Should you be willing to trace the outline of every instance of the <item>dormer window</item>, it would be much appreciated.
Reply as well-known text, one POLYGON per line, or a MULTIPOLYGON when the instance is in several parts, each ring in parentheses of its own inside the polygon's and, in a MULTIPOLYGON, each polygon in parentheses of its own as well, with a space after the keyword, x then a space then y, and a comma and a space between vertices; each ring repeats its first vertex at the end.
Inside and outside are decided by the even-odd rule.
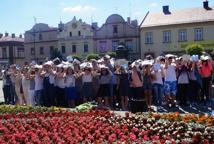
POLYGON ((116 34, 118 33, 118 29, 117 25, 114 25, 113 28, 113 33, 116 34))
POLYGON ((39 34, 39 40, 43 40, 43 38, 42 34, 39 34))

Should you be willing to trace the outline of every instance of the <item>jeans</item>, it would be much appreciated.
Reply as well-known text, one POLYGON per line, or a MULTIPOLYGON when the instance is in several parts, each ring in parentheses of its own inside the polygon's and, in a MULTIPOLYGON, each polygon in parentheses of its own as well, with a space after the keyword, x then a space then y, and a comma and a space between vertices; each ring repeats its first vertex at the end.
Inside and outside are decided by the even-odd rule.
POLYGON ((11 86, 9 85, 4 85, 3 87, 3 91, 5 104, 9 104, 10 102, 10 98, 11 100, 10 96, 11 98, 11 86))
POLYGON ((153 83, 154 97, 154 101, 156 106, 161 106, 162 104, 163 90, 163 86, 164 85, 155 83, 154 85, 153 83))
POLYGON ((36 90, 35 93, 35 102, 37 106, 39 106, 43 105, 42 96, 43 98, 43 90, 36 90))

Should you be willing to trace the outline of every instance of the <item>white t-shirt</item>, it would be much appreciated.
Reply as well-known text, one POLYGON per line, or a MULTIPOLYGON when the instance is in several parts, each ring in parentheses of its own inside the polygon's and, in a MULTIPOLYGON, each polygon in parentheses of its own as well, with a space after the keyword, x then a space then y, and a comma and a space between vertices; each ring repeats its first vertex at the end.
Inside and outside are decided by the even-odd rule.
POLYGON ((55 82, 55 75, 53 75, 56 73, 57 72, 52 72, 54 73, 54 74, 52 74, 49 75, 49 80, 50 84, 54 84, 55 82))
POLYGON ((157 72, 153 71, 152 74, 153 74, 157 77, 156 78, 153 82, 155 84, 161 84, 162 86, 163 82, 162 76, 161 72, 161 69, 160 68, 157 72))
POLYGON ((176 71, 175 73, 176 66, 173 62, 172 64, 168 65, 167 69, 165 69, 165 81, 172 81, 170 82, 175 81, 177 80, 176 77, 176 71))
POLYGON ((42 90, 43 88, 43 79, 40 75, 39 77, 39 74, 35 74, 35 90, 37 91, 38 90, 42 90))
POLYGON ((66 78, 65 83, 66 87, 75 87, 75 77, 72 75, 67 75, 66 78))
POLYGON ((87 75, 85 73, 82 77, 82 82, 85 83, 92 82, 92 75, 91 74, 87 75))
POLYGON ((65 78, 57 78, 56 81, 56 86, 58 86, 60 88, 65 88, 65 78))

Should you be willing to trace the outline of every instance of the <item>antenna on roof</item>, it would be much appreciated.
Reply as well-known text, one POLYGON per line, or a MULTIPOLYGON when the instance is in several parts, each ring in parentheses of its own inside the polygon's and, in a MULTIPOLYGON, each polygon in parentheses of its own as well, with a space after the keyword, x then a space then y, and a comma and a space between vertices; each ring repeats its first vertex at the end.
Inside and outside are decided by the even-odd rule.
POLYGON ((91 25, 93 23, 93 19, 94 15, 92 13, 91 15, 91 25))
POLYGON ((60 22, 62 22, 62 17, 60 15, 60 22))
POLYGON ((37 24, 37 19, 34 15, 33 19, 34 17, 34 24, 37 24))
POLYGON ((129 17, 131 17, 132 13, 132 6, 130 1, 129 6, 129 17))
POLYGON ((115 13, 118 14, 118 7, 115 7, 115 13))

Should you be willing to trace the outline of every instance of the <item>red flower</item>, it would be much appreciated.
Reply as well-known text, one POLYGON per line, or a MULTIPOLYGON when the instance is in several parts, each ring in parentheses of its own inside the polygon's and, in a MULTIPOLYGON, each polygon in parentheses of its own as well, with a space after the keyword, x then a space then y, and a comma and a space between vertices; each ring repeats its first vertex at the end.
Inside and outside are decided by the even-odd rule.
POLYGON ((129 112, 125 112, 125 116, 128 117, 129 117, 129 112))

